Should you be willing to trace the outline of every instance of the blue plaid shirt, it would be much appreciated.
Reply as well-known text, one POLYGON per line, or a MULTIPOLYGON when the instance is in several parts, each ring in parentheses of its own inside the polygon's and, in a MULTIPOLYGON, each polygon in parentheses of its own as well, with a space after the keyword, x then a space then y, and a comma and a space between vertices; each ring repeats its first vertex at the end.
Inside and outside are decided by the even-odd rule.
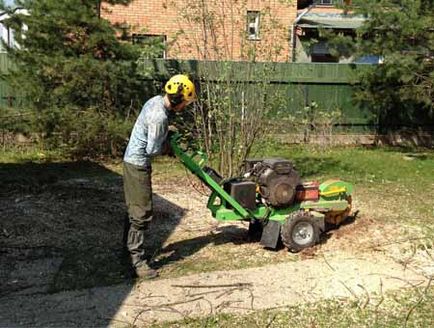
POLYGON ((161 153, 163 144, 167 138, 168 130, 168 112, 164 105, 164 98, 160 95, 148 100, 144 105, 136 121, 130 137, 128 145, 124 155, 124 161, 131 164, 139 166, 151 166, 151 157, 161 153))

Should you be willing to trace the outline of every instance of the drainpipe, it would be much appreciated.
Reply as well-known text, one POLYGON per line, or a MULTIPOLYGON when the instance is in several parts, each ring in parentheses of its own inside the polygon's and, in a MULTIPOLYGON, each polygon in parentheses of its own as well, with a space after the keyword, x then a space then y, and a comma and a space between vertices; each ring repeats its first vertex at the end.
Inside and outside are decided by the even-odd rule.
POLYGON ((312 4, 301 13, 294 21, 292 25, 291 41, 292 51, 291 62, 294 62, 295 56, 295 50, 296 41, 295 28, 298 23, 304 15, 305 15, 316 6, 316 4, 312 4))

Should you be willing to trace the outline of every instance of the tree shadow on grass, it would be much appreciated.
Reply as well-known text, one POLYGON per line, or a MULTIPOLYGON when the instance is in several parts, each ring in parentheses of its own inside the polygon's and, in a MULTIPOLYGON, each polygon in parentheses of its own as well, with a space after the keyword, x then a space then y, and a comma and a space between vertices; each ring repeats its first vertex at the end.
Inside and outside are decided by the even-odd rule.
MULTIPOLYGON (((129 266, 129 259, 123 248, 122 238, 125 213, 122 179, 120 175, 96 163, 90 162, 66 162, 64 163, 42 163, 0 164, 0 322, 6 326, 22 326, 48 325, 55 321, 57 326, 86 326, 107 325, 131 290, 133 282, 129 266), (112 285, 118 291, 110 297, 110 304, 102 304, 100 313, 90 312, 82 302, 94 304, 101 301, 92 298, 92 293, 83 292, 82 297, 77 297, 76 304, 69 299, 68 291, 83 291, 112 285), (48 314, 40 309, 40 305, 50 303, 71 305, 76 310, 68 314, 56 313, 55 309, 48 314), (20 308, 19 312, 12 310, 20 308)), ((155 206, 166 211, 172 215, 162 215, 160 224, 152 231, 153 238, 149 246, 150 250, 159 249, 178 224, 184 213, 183 209, 162 197, 154 195, 155 206)))

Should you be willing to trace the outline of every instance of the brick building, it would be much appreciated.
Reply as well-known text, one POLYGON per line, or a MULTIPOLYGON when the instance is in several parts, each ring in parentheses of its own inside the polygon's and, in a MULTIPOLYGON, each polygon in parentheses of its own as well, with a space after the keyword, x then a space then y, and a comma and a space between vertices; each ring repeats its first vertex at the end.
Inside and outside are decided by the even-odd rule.
POLYGON ((178 0, 134 0, 127 6, 118 5, 114 6, 104 5, 102 12, 103 17, 124 27, 127 35, 134 42, 138 43, 161 39, 165 43, 164 51, 160 52, 160 57, 171 59, 241 60, 272 61, 291 61, 292 51, 292 27, 297 15, 297 1, 287 0, 193 0, 189 2, 178 0))

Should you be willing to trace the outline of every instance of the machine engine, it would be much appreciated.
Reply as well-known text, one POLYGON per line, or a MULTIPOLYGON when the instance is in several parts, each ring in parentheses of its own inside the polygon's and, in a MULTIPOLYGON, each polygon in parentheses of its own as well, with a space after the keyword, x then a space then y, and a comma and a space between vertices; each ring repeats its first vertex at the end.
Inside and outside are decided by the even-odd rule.
POLYGON ((254 180, 259 187, 259 193, 266 203, 275 207, 282 207, 291 205, 294 201, 296 193, 296 187, 301 184, 300 178, 291 161, 284 159, 265 159, 260 161, 256 160, 247 161, 246 167, 247 169, 246 177, 254 180))

